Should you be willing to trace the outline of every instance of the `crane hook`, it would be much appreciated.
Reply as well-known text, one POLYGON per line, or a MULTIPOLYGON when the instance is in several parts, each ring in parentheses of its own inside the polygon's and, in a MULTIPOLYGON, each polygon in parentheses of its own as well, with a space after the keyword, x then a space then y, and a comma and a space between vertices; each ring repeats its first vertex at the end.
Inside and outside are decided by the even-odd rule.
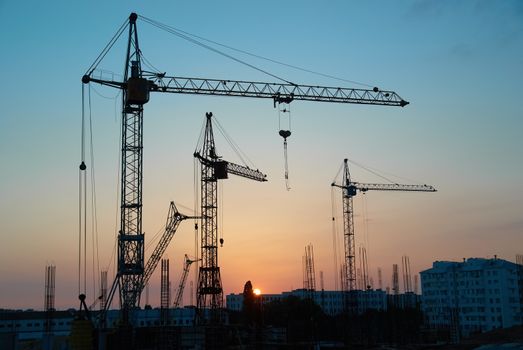
POLYGON ((288 191, 291 189, 289 184, 288 163, 287 141, 287 138, 291 135, 291 131, 287 130, 280 130, 279 133, 280 136, 283 137, 284 141, 284 162, 285 170, 284 174, 286 189, 288 191))
POLYGON ((290 190, 288 168, 288 163, 287 142, 287 138, 291 136, 291 113, 289 104, 291 100, 287 101, 278 101, 280 105, 282 102, 284 105, 282 109, 279 105, 278 111, 279 121, 279 128, 280 126, 279 134, 284 140, 284 158, 285 170, 284 174, 286 190, 288 191, 290 190), (282 119, 286 121, 288 128, 287 130, 282 129, 282 119))
POLYGON ((286 141, 286 140, 290 135, 291 137, 291 131, 287 130, 280 130, 279 133, 280 136, 284 138, 284 141, 286 141))

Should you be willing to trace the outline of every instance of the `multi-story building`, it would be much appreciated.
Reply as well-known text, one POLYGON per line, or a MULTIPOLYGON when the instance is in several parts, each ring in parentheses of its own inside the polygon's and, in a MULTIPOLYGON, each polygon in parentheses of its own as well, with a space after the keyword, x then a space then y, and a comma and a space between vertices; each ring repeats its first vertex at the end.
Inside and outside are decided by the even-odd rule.
MULTIPOLYGON (((73 309, 66 311, 54 311, 50 314, 42 311, 24 311, 0 310, 0 349, 4 349, 17 348, 14 344, 26 341, 35 340, 42 340, 46 337, 59 338, 67 338, 71 333, 72 328, 77 312, 73 309)), ((194 307, 186 307, 182 308, 169 309, 169 314, 166 321, 166 326, 174 326, 187 328, 194 326, 196 313, 194 307)), ((136 328, 157 327, 162 324, 161 311, 159 308, 147 309, 136 310, 132 313, 134 317, 133 321, 136 328)), ((108 310, 106 316, 106 325, 110 328, 114 328, 118 327, 121 314, 119 310, 108 310)), ((96 311, 91 314, 96 320, 96 311)))
POLYGON ((407 292, 400 294, 391 294, 387 295, 389 307, 394 307, 399 309, 414 308, 418 308, 421 302, 421 296, 413 292, 407 292))
MULTIPOLYGON (((343 312, 346 299, 346 293, 339 291, 315 291, 313 292, 302 289, 298 289, 288 292, 283 292, 280 294, 263 294, 259 296, 263 304, 293 296, 301 299, 312 298, 316 304, 320 306, 325 313, 329 315, 336 315, 343 312)), ((387 296, 385 291, 379 290, 358 290, 351 292, 354 300, 357 306, 357 312, 361 314, 370 309, 382 311, 387 310, 387 296)), ((226 296, 226 307, 231 310, 241 311, 243 306, 243 294, 230 294, 226 296)))
POLYGON ((433 267, 421 272, 422 300, 422 308, 428 325, 434 328, 446 328, 457 331, 465 336, 476 332, 480 332, 522 324, 522 308, 519 288, 521 276, 518 265, 502 259, 496 259, 471 258, 460 262, 439 261, 433 262, 433 267))

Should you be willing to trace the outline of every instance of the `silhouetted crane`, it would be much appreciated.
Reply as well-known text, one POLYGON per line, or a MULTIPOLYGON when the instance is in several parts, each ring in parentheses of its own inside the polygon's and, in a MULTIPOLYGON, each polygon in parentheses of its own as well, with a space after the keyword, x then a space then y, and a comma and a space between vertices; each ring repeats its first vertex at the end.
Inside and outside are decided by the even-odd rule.
POLYGON ((223 292, 218 261, 218 180, 227 179, 229 173, 257 181, 263 182, 267 181, 265 174, 247 167, 222 160, 217 154, 214 138, 212 120, 212 113, 206 113, 206 122, 204 135, 200 150, 196 151, 193 156, 201 162, 201 171, 200 175, 201 187, 201 258, 202 262, 199 271, 197 294, 197 306, 199 310, 206 308, 211 309, 211 323, 219 323, 220 317, 218 310, 223 307, 223 292))
POLYGON ((334 182, 330 185, 342 189, 343 212, 344 246, 344 253, 345 251, 344 262, 346 267, 344 270, 345 274, 343 280, 343 289, 347 291, 351 291, 356 289, 355 241, 354 234, 353 207, 353 197, 359 192, 376 191, 404 191, 427 192, 435 192, 436 190, 433 186, 425 185, 384 184, 370 183, 361 183, 351 181, 348 163, 348 159, 344 159, 343 178, 343 183, 340 185, 334 182))
POLYGON ((180 306, 183 296, 185 285, 190 268, 191 264, 199 260, 192 260, 187 256, 189 255, 185 254, 184 261, 184 266, 181 278, 179 284, 173 307, 176 308, 180 306))

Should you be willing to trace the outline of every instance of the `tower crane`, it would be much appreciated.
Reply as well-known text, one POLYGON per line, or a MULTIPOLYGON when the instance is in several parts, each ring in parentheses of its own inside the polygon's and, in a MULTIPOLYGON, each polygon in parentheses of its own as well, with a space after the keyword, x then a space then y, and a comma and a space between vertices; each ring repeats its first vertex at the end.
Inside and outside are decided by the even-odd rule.
POLYGON ((189 258, 187 254, 185 254, 184 261, 184 267, 182 275, 179 284, 178 289, 173 306, 176 308, 181 304, 181 302, 187 278, 191 264, 200 260, 192 260, 189 258))
POLYGON ((345 265, 343 287, 344 291, 351 291, 356 289, 355 239, 354 234, 353 205, 353 198, 359 191, 364 193, 368 191, 402 191, 425 192, 437 192, 433 186, 425 185, 384 184, 372 183, 365 183, 353 182, 351 179, 348 164, 348 159, 344 159, 343 174, 343 182, 341 185, 334 182, 330 186, 342 188, 343 213, 344 245, 344 250, 345 254, 344 259, 345 265))
MULTIPOLYGON (((149 72, 142 69, 142 54, 139 44, 137 26, 137 19, 153 24, 150 20, 135 13, 131 13, 127 22, 123 24, 83 76, 81 81, 85 84, 94 83, 116 88, 122 91, 122 110, 120 206, 120 229, 118 235, 117 274, 113 286, 119 286, 123 323, 128 322, 129 311, 136 307, 142 289, 146 267, 144 263, 144 233, 142 228, 143 158, 143 107, 149 100, 151 92, 161 92, 181 94, 214 95, 271 99, 275 103, 289 103, 296 100, 392 106, 404 107, 409 103, 392 91, 381 90, 376 87, 372 89, 361 89, 294 84, 290 82, 278 83, 168 76, 166 73, 149 72), (126 30, 128 34, 123 79, 119 81, 93 75, 99 64, 126 30)), ((206 284, 204 296, 221 294, 221 288, 210 282, 218 272, 211 265, 207 265, 205 275, 210 284, 206 284)), ((230 173, 234 173, 235 167, 231 165, 226 167, 230 173)), ((80 166, 81 173, 87 169, 83 161, 80 166)), ((215 228, 211 225, 206 231, 210 232, 215 228)), ((212 167, 206 167, 210 173, 212 167)), ((199 304, 206 304, 202 299, 199 304)), ((210 252, 214 249, 209 246, 210 252)))
POLYGON ((211 312, 211 322, 217 322, 219 318, 218 312, 223 306, 223 291, 218 260, 218 193, 217 188, 219 180, 228 178, 228 173, 261 182, 267 181, 266 175, 257 170, 223 160, 217 155, 213 132, 212 113, 206 113, 206 119, 205 130, 201 149, 196 151, 193 156, 201 162, 201 246, 201 257, 202 261, 199 271, 197 291, 197 306, 198 310, 209 308, 211 312))

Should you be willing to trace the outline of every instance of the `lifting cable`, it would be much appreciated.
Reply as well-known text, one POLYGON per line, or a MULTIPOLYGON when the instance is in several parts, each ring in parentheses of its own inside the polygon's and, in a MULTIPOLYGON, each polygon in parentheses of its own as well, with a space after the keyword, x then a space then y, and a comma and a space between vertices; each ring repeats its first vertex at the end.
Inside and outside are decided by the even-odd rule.
POLYGON ((183 39, 208 50, 216 53, 239 63, 246 66, 272 77, 282 81, 288 84, 295 85, 295 84, 283 78, 278 76, 235 57, 217 49, 213 47, 203 43, 186 35, 181 32, 170 26, 148 18, 143 16, 139 16, 143 21, 152 25, 167 32, 183 39))
POLYGON ((323 73, 304 68, 273 59, 256 54, 243 50, 212 40, 196 35, 175 27, 166 25, 148 18, 140 15, 139 18, 152 25, 170 32, 171 31, 176 33, 171 33, 179 36, 183 35, 194 38, 243 54, 259 59, 263 60, 283 66, 308 73, 332 79, 350 83, 371 88, 377 86, 346 79, 323 73))
MULTIPOLYGON (((194 157, 193 160, 193 185, 194 211, 195 216, 194 221, 194 244, 195 254, 194 252, 195 260, 195 273, 194 278, 197 284, 198 283, 199 269, 199 253, 198 226, 199 206, 199 178, 198 174, 199 166, 199 160, 194 157)), ((196 149, 198 149, 198 145, 201 141, 203 132, 203 127, 201 131, 196 149)))
POLYGON ((289 176, 288 157, 287 142, 287 138, 291 136, 291 117, 290 104, 283 102, 278 104, 278 116, 279 130, 279 134, 284 140, 283 146, 284 148, 283 152, 284 154, 284 171, 285 185, 287 192, 291 189, 290 185, 289 176), (284 130, 282 124, 285 124, 285 128, 284 130))
POLYGON ((398 184, 398 182, 391 179, 381 174, 384 174, 414 183, 421 184, 423 184, 423 182, 403 177, 390 173, 384 172, 384 171, 369 167, 350 159, 348 159, 349 162, 369 172, 382 179, 391 183, 392 184, 398 184))
POLYGON ((90 154, 91 168, 90 166, 91 174, 91 225, 92 247, 92 261, 93 297, 96 298, 97 294, 96 289, 97 279, 100 274, 99 253, 98 231, 97 208, 96 192, 95 171, 95 158, 94 154, 93 131, 92 111, 91 94, 91 85, 89 85, 88 95, 89 117, 89 130, 90 154), (96 265, 94 264, 96 259, 96 265))
MULTIPOLYGON (((121 159, 121 153, 119 148, 118 154, 118 158, 116 170, 116 190, 115 201, 114 234, 114 242, 110 258, 105 271, 109 271, 116 259, 117 254, 118 232, 119 207, 120 181, 121 159)), ((115 121, 118 121, 119 114, 117 105, 118 97, 121 93, 121 89, 115 97, 115 121)), ((122 127, 120 127, 118 140, 122 140, 122 127)), ((116 275, 117 263, 114 264, 113 274, 116 275)))
POLYGON ((86 184, 86 179, 85 148, 85 93, 84 84, 82 84, 81 127, 81 155, 80 153, 81 162, 79 168, 79 213, 78 217, 79 221, 78 250, 78 294, 85 293, 85 286, 86 282, 84 279, 84 287, 82 290, 82 239, 85 235, 86 219, 86 200, 85 196, 86 184))
POLYGON ((129 23, 128 19, 126 19, 109 42, 88 69, 85 74, 85 75, 90 76, 95 69, 96 69, 98 65, 103 59, 107 54, 122 34, 129 24, 129 23))
POLYGON ((336 206, 334 186, 331 186, 331 199, 332 221, 332 233, 333 247, 334 269, 334 273, 335 291, 339 291, 338 282, 338 251, 337 253, 338 248, 337 239, 338 235, 336 219, 336 212, 337 214, 336 206))
POLYGON ((97 209, 96 179, 95 172, 94 133, 92 110, 92 102, 91 85, 86 92, 84 83, 82 84, 81 139, 81 160, 79 168, 79 220, 78 265, 78 292, 85 295, 87 291, 87 254, 88 206, 88 191, 87 186, 88 178, 86 160, 86 149, 88 146, 90 164, 90 209, 89 214, 91 215, 89 222, 91 234, 91 267, 93 295, 96 303, 98 293, 97 290, 100 271, 99 239, 97 209))
POLYGON ((220 123, 216 117, 214 117, 214 121, 216 126, 218 130, 222 135, 225 139, 231 148, 239 158, 244 165, 249 167, 249 166, 253 168, 253 169, 257 169, 257 168, 251 160, 241 149, 228 133, 226 131, 220 123))
MULTIPOLYGON (((224 195, 223 197, 224 189, 224 181, 218 181, 217 186, 218 186, 219 198, 219 223, 221 223, 221 228, 222 229, 218 229, 220 247, 223 247, 224 239, 224 227, 225 229, 224 220, 224 195)), ((217 228, 220 226, 218 223, 217 228)))

